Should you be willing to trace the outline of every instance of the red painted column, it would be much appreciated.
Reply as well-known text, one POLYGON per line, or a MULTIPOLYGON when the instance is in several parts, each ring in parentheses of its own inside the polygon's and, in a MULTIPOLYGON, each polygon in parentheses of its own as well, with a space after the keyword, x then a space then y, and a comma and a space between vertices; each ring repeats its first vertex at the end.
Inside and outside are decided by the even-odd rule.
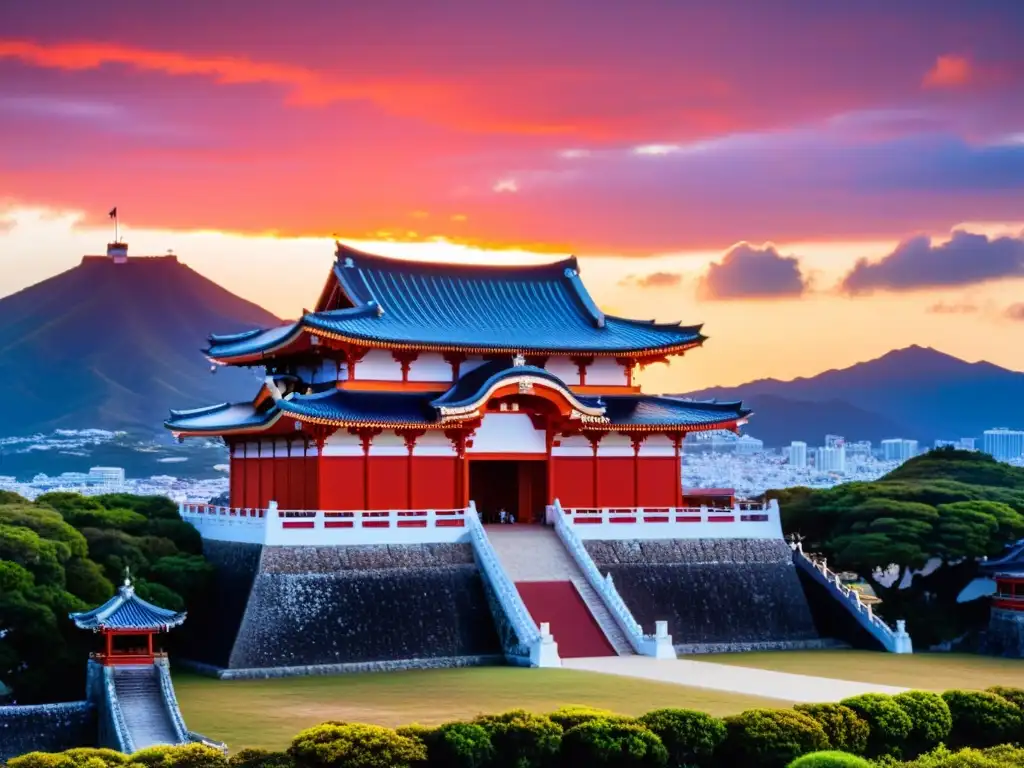
POLYGON ((634 454, 633 465, 634 507, 639 507, 639 450, 645 438, 645 435, 633 435, 631 438, 634 454))
POLYGON ((242 459, 239 463, 242 477, 240 485, 241 491, 239 499, 230 499, 231 505, 243 508, 248 507, 247 498, 247 460, 247 443, 243 439, 242 446, 242 459))
POLYGON ((676 433, 671 436, 674 445, 675 467, 674 477, 675 479, 675 507, 682 507, 683 502, 682 497, 682 487, 681 478, 682 474, 681 461, 681 450, 683 441, 685 438, 685 433, 676 433))
POLYGON ((599 444, 603 436, 601 433, 588 435, 588 439, 591 443, 592 449, 592 479, 593 499, 592 506, 596 508, 601 506, 600 502, 599 487, 599 471, 598 452, 599 444))
POLYGON ((552 504, 554 500, 554 471, 553 450, 556 432, 548 428, 546 436, 546 452, 547 452, 545 469, 546 473, 546 488, 545 495, 547 504, 552 504))
POLYGON ((257 498, 253 506, 260 508, 264 506, 262 502, 263 498, 263 481, 262 458, 262 446, 263 440, 259 439, 257 442, 257 498))
POLYGON ((316 435, 316 443, 317 453, 315 459, 316 473, 315 505, 314 509, 324 509, 326 480, 324 476, 324 469, 323 456, 326 436, 322 432, 318 431, 316 435))
POLYGON ((364 502, 363 508, 367 510, 371 509, 370 478, 370 459, 369 452, 372 441, 372 434, 367 430, 362 430, 359 435, 362 444, 363 454, 363 464, 364 502))

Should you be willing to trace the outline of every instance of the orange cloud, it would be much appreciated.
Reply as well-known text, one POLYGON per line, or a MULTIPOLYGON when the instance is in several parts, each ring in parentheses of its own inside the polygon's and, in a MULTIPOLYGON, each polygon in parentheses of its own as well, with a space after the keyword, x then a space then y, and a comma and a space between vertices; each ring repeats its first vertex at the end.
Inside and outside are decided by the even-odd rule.
POLYGON ((271 84, 285 87, 290 92, 289 103, 308 105, 322 105, 341 100, 372 98, 375 87, 357 83, 342 84, 328 80, 318 73, 302 67, 277 63, 261 63, 242 57, 192 57, 180 53, 148 50, 103 43, 73 43, 45 46, 32 41, 0 41, 0 58, 12 58, 34 66, 70 70, 96 69, 106 64, 119 64, 145 71, 152 71, 174 76, 205 76, 223 84, 271 84))
POLYGON ((964 56, 948 54, 939 56, 932 68, 924 77, 923 85, 928 88, 953 88, 965 86, 975 79, 977 73, 971 61, 964 56))

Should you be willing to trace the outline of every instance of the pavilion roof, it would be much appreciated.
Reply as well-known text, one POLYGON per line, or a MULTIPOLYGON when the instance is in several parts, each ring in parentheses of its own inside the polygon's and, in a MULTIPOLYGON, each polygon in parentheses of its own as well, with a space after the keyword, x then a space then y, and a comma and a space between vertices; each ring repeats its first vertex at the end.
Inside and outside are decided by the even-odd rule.
POLYGON ((336 305, 328 303, 288 325, 228 335, 212 335, 206 352, 210 358, 227 361, 280 350, 305 333, 376 347, 449 351, 567 353, 606 355, 667 354, 699 345, 704 340, 699 326, 626 319, 602 313, 583 286, 576 258, 539 265, 492 266, 427 262, 381 257, 339 246, 331 280, 344 300, 336 305))
POLYGON ((496 388, 509 381, 527 380, 556 389, 579 411, 590 418, 583 428, 647 431, 669 428, 684 430, 728 428, 752 414, 738 402, 697 401, 674 397, 639 395, 608 395, 593 397, 577 395, 556 376, 541 368, 493 361, 469 372, 446 392, 405 392, 367 391, 332 388, 311 394, 291 393, 273 398, 263 410, 252 404, 220 405, 189 411, 173 411, 165 424, 172 431, 181 434, 219 434, 260 431, 282 417, 320 425, 386 428, 442 428, 452 424, 451 419, 469 416, 496 388))
POLYGON ((105 630, 134 630, 165 631, 184 622, 186 616, 185 612, 176 612, 153 605, 138 596, 130 580, 126 578, 124 583, 113 597, 101 606, 85 612, 71 613, 69 616, 79 628, 96 631, 105 630))

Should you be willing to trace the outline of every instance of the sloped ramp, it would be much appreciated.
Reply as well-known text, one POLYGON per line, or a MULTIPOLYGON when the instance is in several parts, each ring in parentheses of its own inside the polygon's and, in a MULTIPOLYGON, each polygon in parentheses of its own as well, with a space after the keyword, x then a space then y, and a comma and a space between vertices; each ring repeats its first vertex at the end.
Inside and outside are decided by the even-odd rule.
POLYGON ((131 747, 136 750, 158 745, 173 745, 188 743, 188 739, 179 735, 166 703, 156 665, 113 667, 113 681, 116 698, 111 704, 120 709, 120 715, 131 741, 131 747))
POLYGON ((515 586, 536 624, 549 623, 552 634, 559 644, 560 658, 615 656, 616 652, 595 620, 577 589, 571 581, 538 581, 534 582, 516 582, 515 586))

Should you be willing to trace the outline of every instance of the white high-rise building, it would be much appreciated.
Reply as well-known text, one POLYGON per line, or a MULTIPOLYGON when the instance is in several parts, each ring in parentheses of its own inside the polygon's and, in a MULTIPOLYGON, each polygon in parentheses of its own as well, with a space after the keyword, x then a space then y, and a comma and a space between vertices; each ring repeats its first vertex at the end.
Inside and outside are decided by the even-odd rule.
POLYGON ((124 468, 118 467, 91 467, 87 477, 88 482, 97 486, 105 493, 116 493, 123 491, 125 480, 125 472, 124 468))
POLYGON ((919 451, 918 446, 918 441, 914 440, 898 439, 888 439, 881 442, 883 458, 886 461, 891 461, 904 462, 917 455, 919 451))
POLYGON ((796 468, 807 468, 807 443, 800 441, 793 441, 788 449, 788 456, 789 464, 796 468))
POLYGON ((977 450, 976 445, 976 438, 971 437, 969 438, 960 438, 958 447, 963 450, 972 451, 977 450))
POLYGON ((1024 456, 1024 431, 1001 428, 986 430, 983 434, 983 450, 999 461, 1006 461, 1024 456))
POLYGON ((843 446, 837 447, 820 447, 816 449, 815 462, 816 469, 820 472, 827 472, 844 473, 846 468, 845 465, 845 451, 843 446))
POLYGON ((742 435, 736 442, 736 454, 748 455, 762 452, 764 448, 763 441, 748 435, 742 435))
POLYGON ((839 435, 827 434, 825 437, 825 447, 833 448, 837 448, 845 445, 845 438, 839 435))

